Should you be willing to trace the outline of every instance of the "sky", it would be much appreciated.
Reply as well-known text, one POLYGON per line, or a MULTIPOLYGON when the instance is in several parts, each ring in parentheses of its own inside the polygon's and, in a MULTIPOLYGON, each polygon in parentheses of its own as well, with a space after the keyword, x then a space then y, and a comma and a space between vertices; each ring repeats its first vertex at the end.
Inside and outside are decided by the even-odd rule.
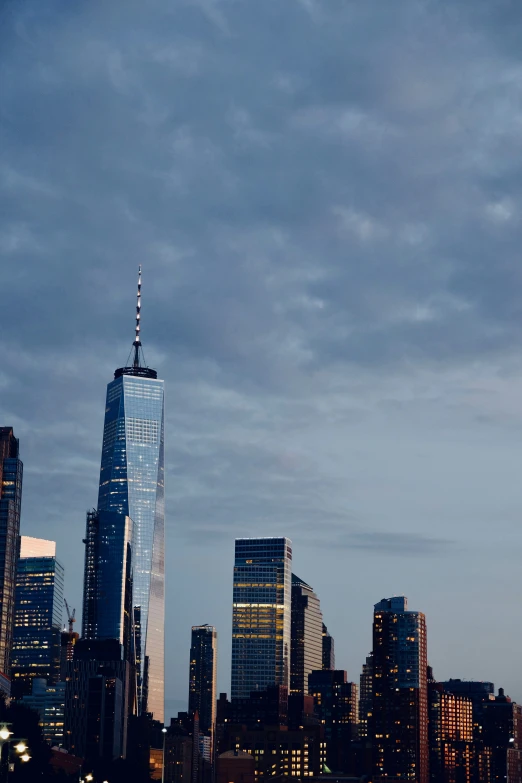
POLYGON ((426 612, 429 658, 436 678, 487 679, 521 701, 522 411, 522 57, 520 0, 128 0, 124 1, 4 0, 0 6, 0 237, 1 301, 0 425, 15 427, 24 464, 22 533, 56 540, 66 568, 66 597, 80 615, 86 510, 96 505, 106 385, 129 354, 133 336, 137 267, 143 265, 142 337, 146 360, 166 383, 166 714, 187 708, 190 625, 213 623, 219 635, 219 691, 229 691, 232 581, 234 537, 284 534, 293 540, 294 572, 315 588, 336 647, 336 663, 356 682, 371 644, 372 606, 384 596, 407 595, 410 609, 426 612))

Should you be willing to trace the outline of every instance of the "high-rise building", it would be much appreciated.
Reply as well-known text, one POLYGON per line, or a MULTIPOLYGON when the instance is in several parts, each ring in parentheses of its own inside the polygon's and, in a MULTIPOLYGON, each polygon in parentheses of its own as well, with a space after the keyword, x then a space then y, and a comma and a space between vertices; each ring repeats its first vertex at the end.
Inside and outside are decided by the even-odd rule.
POLYGON ((18 550, 22 491, 23 465, 19 457, 19 441, 15 438, 12 427, 0 427, 0 692, 10 693, 10 656, 12 644, 16 570, 18 550))
POLYGON ((35 678, 32 682, 32 693, 21 698, 21 705, 39 713, 39 724, 42 730, 42 735, 45 742, 52 746, 62 746, 64 741, 64 707, 66 682, 59 682, 50 686, 45 679, 35 678))
POLYGON ((348 681, 346 671, 340 670, 319 670, 311 672, 309 679, 309 691, 314 699, 316 713, 325 730, 326 750, 326 762, 330 770, 347 774, 353 773, 352 742, 357 739, 358 715, 357 685, 348 681))
POLYGON ((498 695, 492 700, 485 701, 483 705, 483 738, 485 746, 491 749, 491 783, 501 783, 506 780, 510 783, 522 783, 522 707, 505 695, 504 690, 500 687, 498 695))
POLYGON ((420 612, 408 611, 406 597, 394 597, 382 600, 374 607, 373 638, 373 707, 372 722, 373 772, 376 778, 386 777, 403 779, 423 783, 428 783, 429 775, 428 713, 427 704, 427 649, 425 616, 420 612))
POLYGON ((326 626, 323 622, 322 631, 322 668, 326 670, 335 669, 335 660, 334 639, 328 631, 326 626))
POLYGON ((212 752, 216 720, 217 690, 217 631, 212 625, 192 626, 190 657, 189 690, 189 713, 194 716, 196 710, 199 714, 199 729, 201 738, 207 736, 210 740, 210 757, 212 752))
POLYGON ((430 780, 435 783, 472 783, 475 779, 475 749, 473 739, 473 726, 472 703, 469 698, 445 691, 442 683, 428 681, 429 740, 430 746, 430 780))
POLYGON ((132 361, 115 371, 114 380, 108 384, 107 390, 97 512, 108 511, 131 518, 134 523, 134 567, 133 598, 134 606, 139 607, 140 623, 140 646, 136 654, 139 671, 139 687, 142 694, 140 709, 153 713, 155 719, 163 722, 164 716, 164 434, 164 394, 163 381, 158 379, 156 371, 145 366, 140 337, 141 293, 141 267, 139 269, 136 327, 132 361), (142 696, 148 694, 147 704, 142 696))
POLYGON ((105 511, 92 511, 87 513, 85 544, 83 610, 82 617, 82 638, 91 640, 96 639, 103 640, 116 639, 124 648, 126 660, 134 662, 133 617, 132 601, 133 587, 133 523, 131 518, 122 514, 105 511))
POLYGON ((64 744, 68 751, 93 763, 100 758, 110 760, 125 756, 127 748, 127 735, 129 719, 133 711, 134 698, 132 685, 133 679, 133 667, 125 658, 123 645, 114 639, 100 640, 81 639, 74 645, 74 660, 67 663, 64 720, 64 744))
POLYGON ((44 678, 49 685, 54 685, 60 678, 60 649, 63 606, 64 568, 56 557, 56 542, 25 536, 20 538, 20 555, 17 566, 15 596, 15 610, 12 657, 12 696, 17 699, 32 693, 32 679, 37 678, 44 678))
POLYGON ((234 581, 233 590, 232 667, 232 680, 231 693, 232 699, 249 697, 252 691, 265 689, 272 685, 283 685, 289 688, 290 670, 291 619, 291 573, 292 557, 291 540, 282 538, 260 538, 236 539, 235 546, 234 581))
POLYGON ((291 605, 291 663, 290 688, 292 693, 299 693, 308 694, 308 676, 313 671, 322 668, 323 630, 322 614, 319 599, 311 587, 297 576, 292 573, 291 605))
POLYGON ((359 706, 359 735, 361 739, 366 739, 368 736, 372 713, 373 701, 372 687, 373 679, 373 657, 371 652, 367 657, 362 669, 360 677, 359 706))

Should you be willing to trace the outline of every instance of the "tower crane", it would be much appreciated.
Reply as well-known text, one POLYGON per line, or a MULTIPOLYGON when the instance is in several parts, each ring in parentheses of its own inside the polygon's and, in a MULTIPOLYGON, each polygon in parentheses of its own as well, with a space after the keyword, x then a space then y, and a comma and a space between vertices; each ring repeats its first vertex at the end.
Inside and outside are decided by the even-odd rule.
POLYGON ((68 619, 69 627, 69 634, 73 634, 73 625, 76 621, 75 615, 76 609, 74 608, 72 609, 72 613, 71 611, 68 604, 67 600, 64 598, 65 608, 66 606, 66 611, 68 619))

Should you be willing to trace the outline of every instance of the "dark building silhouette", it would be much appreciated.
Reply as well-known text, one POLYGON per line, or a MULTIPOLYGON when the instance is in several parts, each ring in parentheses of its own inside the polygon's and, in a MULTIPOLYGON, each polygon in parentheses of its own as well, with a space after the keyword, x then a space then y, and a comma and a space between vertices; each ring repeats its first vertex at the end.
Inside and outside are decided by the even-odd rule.
POLYGON ((395 777, 420 783, 428 783, 429 777, 428 711, 427 704, 427 649, 425 616, 420 612, 408 611, 406 597, 395 597, 381 600, 374 608, 373 637, 373 705, 371 725, 371 733, 374 777, 395 777))
POLYGON ((68 661, 72 661, 74 656, 74 646, 79 638, 79 634, 73 631, 63 630, 60 636, 60 680, 65 682, 66 672, 66 665, 68 661))
POLYGON ((443 684, 428 680, 429 739, 430 749, 430 780, 434 783, 472 783, 475 779, 475 748, 473 730, 473 706, 470 698, 445 691, 443 684))
POLYGON ((373 685, 373 656, 371 652, 367 657, 362 669, 360 677, 359 704, 359 737, 364 741, 368 736, 369 730, 369 726, 371 722, 373 702, 373 695, 372 691, 373 685))
POLYGON ((254 766, 256 779, 293 777, 298 778, 306 778, 323 772, 326 756, 324 729, 321 725, 310 726, 297 730, 291 730, 287 727, 267 726, 252 730, 240 725, 232 725, 227 728, 226 736, 229 751, 250 753, 254 759, 254 766))
POLYGON ((167 730, 165 741, 165 783, 191 783, 192 777, 193 742, 193 724, 188 713, 178 713, 178 717, 171 719, 171 723, 167 730))
POLYGON ((226 724, 241 724, 250 729, 255 729, 265 725, 278 726, 288 726, 288 690, 287 686, 275 685, 261 691, 253 691, 248 698, 233 699, 227 703, 225 720, 226 724))
POLYGON ((334 640, 328 631, 326 626, 323 622, 322 631, 322 669, 335 669, 335 659, 334 640))
POLYGON ((63 604, 64 568, 56 558, 56 542, 22 536, 20 542, 20 556, 18 561, 16 577, 12 659, 12 682, 11 693, 15 700, 32 693, 32 682, 34 678, 44 678, 49 686, 57 683, 60 678, 60 647, 63 604))
POLYGON ((504 690, 500 687, 498 695, 492 700, 484 701, 482 714, 483 724, 483 744, 491 749, 491 783, 500 783, 506 780, 510 783, 522 783, 522 708, 504 694, 504 690))
POLYGON ((135 703, 135 694, 132 687, 134 679, 133 667, 125 658, 124 647, 116 640, 81 640, 75 644, 73 661, 67 664, 64 719, 64 745, 68 751, 92 762, 100 758, 109 761, 126 755, 128 722, 135 703))
POLYGON ((324 726, 326 746, 326 764, 332 771, 344 773, 351 772, 355 764, 352 744, 358 737, 357 686, 352 682, 348 682, 346 672, 342 670, 319 670, 311 673, 309 677, 309 692, 314 698, 315 710, 320 722, 324 726))
POLYGON ((308 694, 308 676, 312 671, 322 668, 323 629, 322 614, 318 597, 310 586, 294 574, 292 574, 291 605, 291 664, 290 689, 292 693, 308 694))
POLYGON ((217 760, 216 777, 217 783, 255 783, 255 764, 254 755, 243 751, 233 750, 229 750, 219 756, 217 760))
POLYGON ((217 633, 214 627, 208 625, 192 626, 190 657, 189 690, 189 712, 193 715, 198 711, 200 734, 210 738, 211 756, 213 747, 216 719, 217 653, 217 633))
POLYGON ((19 440, 15 438, 12 427, 0 427, 0 692, 10 695, 10 659, 13 637, 14 608, 16 571, 18 555, 23 472, 23 465, 19 457, 19 440))

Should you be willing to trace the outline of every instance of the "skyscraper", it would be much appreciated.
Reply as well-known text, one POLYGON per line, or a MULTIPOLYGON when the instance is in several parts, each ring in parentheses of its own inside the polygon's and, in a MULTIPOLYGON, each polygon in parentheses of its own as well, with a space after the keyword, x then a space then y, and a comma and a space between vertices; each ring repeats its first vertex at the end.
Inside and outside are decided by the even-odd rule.
POLYGON ((335 669, 335 662, 334 639, 328 631, 326 626, 323 622, 322 631, 322 668, 326 670, 335 669))
POLYGON ((420 612, 408 611, 406 597, 395 597, 381 600, 374 608, 373 637, 373 708, 372 721, 373 770, 376 777, 400 778, 418 783, 428 783, 429 775, 428 715, 427 702, 427 649, 425 616, 420 612))
POLYGON ((369 735, 369 725, 371 721, 373 704, 372 686, 373 680, 373 657, 371 652, 367 657, 362 669, 360 677, 359 706, 359 735, 361 739, 366 739, 369 735))
POLYGON ((0 691, 9 692, 10 658, 13 628, 15 584, 22 491, 23 465, 19 457, 19 441, 15 438, 12 427, 0 427, 0 691))
POLYGON ((291 692, 308 694, 308 677, 311 672, 322 668, 323 629, 322 614, 319 599, 310 586, 294 574, 292 574, 291 605, 291 692))
POLYGON ((311 673, 309 677, 309 691, 314 699, 316 713, 321 723, 325 727, 326 753, 327 765, 333 770, 348 773, 353 772, 352 747, 351 743, 357 738, 358 708, 357 687, 355 683, 348 682, 346 670, 323 670, 319 669, 311 673))
POLYGON ((135 337, 132 363, 115 371, 114 380, 108 384, 107 390, 98 500, 98 512, 109 511, 132 518, 134 525, 134 562, 133 601, 140 619, 139 648, 137 652, 140 691, 148 694, 148 703, 141 703, 141 709, 152 712, 156 720, 163 721, 164 717, 164 429, 164 394, 163 381, 158 379, 156 371, 145 366, 140 337, 141 295, 141 266, 139 271, 135 337))
POLYGON ((214 627, 208 625, 192 626, 190 658, 189 693, 189 713, 193 716, 197 711, 199 715, 199 729, 201 734, 208 736, 211 740, 211 755, 213 746, 216 718, 217 692, 217 633, 214 627))
POLYGON ((20 542, 20 556, 17 567, 15 597, 15 612, 13 636, 12 665, 12 694, 15 699, 32 693, 32 679, 37 678, 44 678, 50 686, 59 681, 60 669, 60 648, 63 607, 64 568, 56 558, 56 542, 22 535, 20 542))
POLYGON ((232 680, 231 693, 232 699, 249 697, 252 691, 263 690, 272 685, 289 686, 291 629, 291 574, 292 556, 291 541, 286 538, 250 538, 235 540, 235 555, 233 595, 232 661, 232 680))

